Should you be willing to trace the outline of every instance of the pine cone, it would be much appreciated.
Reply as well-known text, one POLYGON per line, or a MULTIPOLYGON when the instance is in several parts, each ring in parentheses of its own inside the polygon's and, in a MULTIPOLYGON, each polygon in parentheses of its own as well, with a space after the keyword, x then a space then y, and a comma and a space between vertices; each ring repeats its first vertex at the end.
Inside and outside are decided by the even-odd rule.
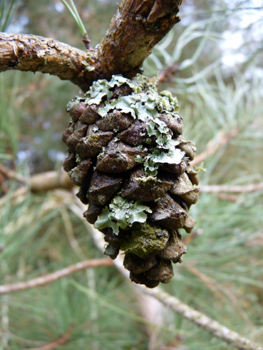
POLYGON ((67 109, 72 119, 63 136, 63 141, 68 145, 68 156, 64 162, 64 168, 74 183, 80 187, 78 196, 84 204, 89 204, 84 217, 104 234, 107 245, 104 253, 115 260, 120 250, 124 252, 124 267, 130 271, 130 279, 136 283, 143 284, 152 289, 160 283, 168 283, 173 275, 172 263, 181 262, 186 250, 178 230, 184 228, 189 234, 196 223, 188 214, 189 207, 197 202, 199 189, 197 172, 188 165, 194 157, 196 149, 193 141, 186 141, 182 138, 183 120, 176 112, 178 108, 177 101, 167 90, 158 94, 156 85, 143 76, 137 75, 132 81, 121 76, 113 76, 110 82, 102 79, 94 83, 84 97, 77 97, 70 102, 67 109))

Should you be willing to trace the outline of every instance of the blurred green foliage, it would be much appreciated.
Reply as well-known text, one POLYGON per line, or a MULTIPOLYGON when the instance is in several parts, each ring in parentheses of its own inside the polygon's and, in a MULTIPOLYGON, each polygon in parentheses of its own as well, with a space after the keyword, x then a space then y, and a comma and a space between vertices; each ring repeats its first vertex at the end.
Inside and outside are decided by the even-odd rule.
MULTIPOLYGON (((186 0, 181 13, 182 20, 154 50, 144 64, 145 73, 149 76, 167 74, 159 90, 167 89, 177 96, 180 107, 179 113, 184 117, 184 135, 195 142, 199 153, 205 150, 210 140, 217 141, 224 134, 237 129, 236 135, 203 162, 207 172, 200 173, 201 186, 208 184, 246 185, 263 182, 262 165, 263 146, 262 41, 257 29, 262 25, 262 16, 246 26, 241 25, 253 12, 239 9, 253 7, 253 1, 242 1, 229 5, 225 1, 186 0), (243 53, 243 62, 237 61, 232 65, 224 46, 224 37, 242 32, 243 42, 231 55, 243 53), (168 67, 174 67, 175 74, 168 73, 168 67)), ((114 267, 100 267, 81 272, 46 286, 0 297, 0 350, 38 348, 57 339, 72 326, 72 333, 68 342, 57 349, 73 350, 130 349, 147 350, 149 341, 146 325, 157 333, 155 349, 204 350, 225 350, 231 347, 167 310, 163 310, 161 326, 157 329, 141 316, 141 309, 131 283, 121 276, 114 267)), ((201 193, 198 203, 190 210, 197 223, 193 235, 184 236, 189 250, 183 264, 174 266, 175 276, 170 284, 162 287, 167 291, 193 307, 258 343, 263 343, 263 292, 262 260, 263 244, 263 192, 259 191, 252 193, 241 193, 224 199, 215 193, 201 193)), ((1 190, 0 205, 0 284, 32 279, 40 275, 58 270, 82 260, 102 257, 102 253, 96 248, 83 220, 73 210, 76 205, 74 197, 66 191, 56 191, 45 194, 16 195, 21 183, 0 179, 1 190)), ((47 75, 16 72, 5 72, 0 75, 0 162, 28 178, 29 174, 60 168, 66 150, 61 140, 61 133, 69 122, 65 110, 67 101, 79 92, 77 87, 47 75)), ((80 31, 59 0, 9 2, 2 0, 0 7, 2 30, 30 33, 54 38, 83 49, 80 31)), ((92 1, 80 0, 76 3, 94 48, 103 36, 116 9, 115 1, 92 1)))

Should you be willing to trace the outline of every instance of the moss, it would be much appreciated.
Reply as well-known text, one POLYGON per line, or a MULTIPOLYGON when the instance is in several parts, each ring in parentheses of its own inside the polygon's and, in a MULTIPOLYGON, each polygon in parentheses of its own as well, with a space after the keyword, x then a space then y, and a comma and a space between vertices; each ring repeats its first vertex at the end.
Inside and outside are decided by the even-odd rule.
POLYGON ((101 135, 99 134, 97 135, 90 135, 88 139, 89 142, 91 143, 95 143, 99 141, 101 137, 101 135))
POLYGON ((142 258, 146 258, 148 256, 154 255, 164 248, 169 238, 169 235, 167 231, 156 226, 151 225, 147 223, 142 224, 135 224, 130 234, 127 234, 123 243, 121 246, 121 250, 125 251, 125 253, 132 253, 142 258))
POLYGON ((82 160, 82 159, 79 154, 76 153, 75 159, 76 161, 76 163, 80 163, 82 160))

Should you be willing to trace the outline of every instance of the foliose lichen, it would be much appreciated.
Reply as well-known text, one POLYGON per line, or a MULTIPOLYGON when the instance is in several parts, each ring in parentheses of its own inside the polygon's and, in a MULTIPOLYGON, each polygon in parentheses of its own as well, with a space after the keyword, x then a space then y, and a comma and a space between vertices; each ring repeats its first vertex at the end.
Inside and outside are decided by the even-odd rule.
POLYGON ((149 207, 144 205, 138 201, 130 201, 119 196, 117 196, 111 202, 108 207, 106 206, 102 211, 94 225, 97 229, 101 230, 105 228, 111 228, 114 234, 119 234, 119 228, 124 229, 133 225, 135 222, 142 223, 146 222, 147 218, 147 214, 152 212, 149 207))
MULTIPOLYGON (((120 110, 122 113, 129 114, 135 119, 147 122, 146 129, 149 137, 147 140, 149 154, 143 160, 137 157, 138 163, 143 163, 146 174, 150 176, 156 176, 159 167, 162 163, 179 164, 185 153, 176 147, 180 142, 173 140, 168 128, 164 122, 158 118, 159 113, 166 112, 173 113, 179 109, 177 99, 173 97, 169 91, 163 91, 158 95, 156 81, 151 82, 144 76, 137 74, 135 78, 131 80, 119 75, 114 75, 110 81, 104 80, 97 80, 86 93, 84 101, 89 105, 94 104, 98 105, 105 100, 105 106, 98 109, 98 113, 103 117, 109 112, 115 109, 120 110), (119 87, 126 83, 132 90, 132 94, 125 96, 120 95, 118 99, 114 99, 110 102, 108 101, 113 95, 113 90, 115 86, 119 87), (155 148, 152 144, 151 136, 154 140, 155 148)), ((80 101, 80 97, 69 103, 68 109, 72 108, 72 105, 80 101)))

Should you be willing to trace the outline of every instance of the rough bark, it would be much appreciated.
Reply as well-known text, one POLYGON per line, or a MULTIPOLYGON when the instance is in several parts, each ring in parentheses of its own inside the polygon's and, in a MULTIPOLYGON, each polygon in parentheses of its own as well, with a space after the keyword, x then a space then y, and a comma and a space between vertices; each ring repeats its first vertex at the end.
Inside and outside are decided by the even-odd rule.
POLYGON ((52 39, 31 35, 0 33, 0 71, 15 70, 47 73, 58 76, 61 80, 68 80, 77 85, 85 92, 92 82, 100 78, 110 79, 113 74, 121 74, 130 78, 138 72, 145 58, 150 54, 152 49, 171 29, 180 19, 177 15, 182 0, 124 0, 111 22, 109 29, 96 50, 83 51, 52 39))
POLYGON ((86 90, 88 85, 92 83, 96 78, 95 68, 98 63, 95 51, 86 52, 70 46, 50 38, 46 38, 34 35, 18 34, 0 33, 0 72, 8 70, 15 70, 48 73, 57 76, 63 80, 68 80, 77 85, 83 90, 86 90), (92 71, 87 70, 89 66, 93 67, 92 71))
POLYGON ((151 53, 151 49, 170 31, 174 24, 180 21, 180 18, 176 16, 179 11, 179 7, 183 0, 129 0, 123 2, 116 14, 112 20, 108 31, 101 42, 97 52, 102 65, 102 71, 109 76, 121 70, 121 73, 129 77, 135 75, 138 71, 145 58, 151 53))

